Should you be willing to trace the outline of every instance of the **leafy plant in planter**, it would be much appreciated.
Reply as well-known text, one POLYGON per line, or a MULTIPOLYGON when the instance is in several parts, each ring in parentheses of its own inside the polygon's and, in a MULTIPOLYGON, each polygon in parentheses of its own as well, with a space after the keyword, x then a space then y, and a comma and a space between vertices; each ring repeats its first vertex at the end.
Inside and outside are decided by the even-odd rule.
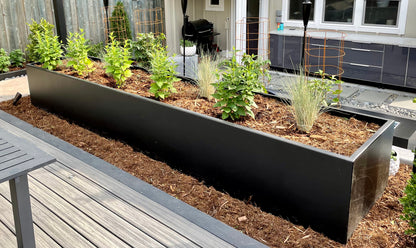
POLYGON ((56 69, 58 65, 62 64, 61 58, 63 53, 61 46, 61 44, 58 40, 58 36, 53 35, 52 31, 47 30, 43 32, 36 31, 35 36, 36 34, 36 41, 37 43, 34 50, 34 55, 35 53, 38 62, 42 63, 42 67, 47 69, 52 70, 56 69))
POLYGON ((151 78, 154 82, 151 85, 149 92, 153 93, 156 99, 164 99, 170 96, 171 93, 175 93, 177 92, 172 83, 180 80, 174 76, 175 72, 175 68, 176 66, 173 61, 169 60, 168 53, 165 46, 157 46, 151 54, 151 68, 152 73, 151 78))
POLYGON ((106 73, 110 74, 115 80, 118 87, 122 87, 125 82, 127 78, 129 78, 132 74, 131 70, 129 69, 133 61, 129 59, 131 57, 129 40, 125 40, 123 46, 121 46, 120 42, 116 40, 116 39, 111 32, 110 37, 111 42, 107 44, 105 50, 106 50, 106 54, 104 58, 106 73))
MULTIPOLYGON (((327 106, 328 104, 326 100, 327 98, 328 93, 334 96, 339 95, 342 91, 341 89, 333 90, 333 86, 342 84, 343 82, 340 80, 336 78, 336 76, 325 73, 321 70, 320 70, 315 74, 319 75, 320 79, 318 77, 308 81, 313 89, 322 93, 323 93, 322 100, 322 104, 327 106)), ((337 104, 339 101, 338 97, 335 97, 331 99, 333 103, 337 104)))
POLYGON ((24 54, 20 49, 16 49, 10 52, 10 61, 12 66, 18 67, 22 67, 24 62, 25 62, 24 55, 24 54))
POLYGON ((165 35, 162 33, 157 36, 156 36, 152 33, 139 33, 137 36, 135 41, 131 41, 131 45, 133 57, 137 62, 138 60, 139 65, 144 67, 146 68, 150 68, 151 66, 151 54, 155 48, 162 45, 165 39, 165 35))
POLYGON ((259 58, 245 54, 242 56, 241 65, 237 60, 235 48, 234 48, 232 59, 224 62, 223 64, 226 68, 222 75, 222 80, 221 80, 213 84, 217 90, 212 96, 219 100, 213 107, 220 107, 222 111, 222 118, 225 119, 230 118, 233 120, 239 119, 240 117, 248 115, 254 118, 254 114, 252 111, 252 107, 257 107, 254 101, 255 90, 264 89, 264 87, 259 79, 263 75, 268 75, 267 71, 262 69, 263 67, 269 61, 263 61, 259 58))
POLYGON ((124 5, 123 3, 119 1, 114 8, 112 15, 110 19, 110 30, 114 35, 115 39, 120 42, 123 42, 128 39, 132 40, 132 35, 130 27, 130 23, 125 10, 124 5))
POLYGON ((84 32, 81 28, 80 33, 71 33, 71 31, 67 40, 67 44, 66 49, 69 60, 67 65, 73 67, 80 76, 86 75, 93 71, 94 71, 93 64, 91 60, 88 57, 89 45, 88 47, 87 41, 84 36, 85 36, 84 32))
MULTIPOLYGON (((97 57, 95 58, 100 58, 104 57, 105 51, 105 47, 103 42, 98 42, 100 43, 93 44, 89 44, 88 54, 88 56, 97 57)), ((89 43, 89 41, 87 42, 89 43)))
POLYGON ((30 32, 31 32, 28 37, 28 41, 29 43, 26 50, 28 54, 28 60, 31 61, 39 61, 39 56, 35 51, 38 44, 37 32, 38 33, 42 35, 45 33, 53 32, 54 26, 42 18, 40 22, 38 23, 32 19, 32 24, 28 24, 30 32))
POLYGON ((412 176, 412 177, 409 181, 404 191, 405 195, 402 199, 401 197, 400 201, 403 206, 403 216, 401 216, 402 219, 408 221, 410 227, 405 233, 409 235, 416 235, 416 175, 414 172, 412 176))
POLYGON ((8 72, 9 70, 9 66, 11 65, 10 60, 10 58, 7 53, 2 47, 0 50, 0 72, 8 72))

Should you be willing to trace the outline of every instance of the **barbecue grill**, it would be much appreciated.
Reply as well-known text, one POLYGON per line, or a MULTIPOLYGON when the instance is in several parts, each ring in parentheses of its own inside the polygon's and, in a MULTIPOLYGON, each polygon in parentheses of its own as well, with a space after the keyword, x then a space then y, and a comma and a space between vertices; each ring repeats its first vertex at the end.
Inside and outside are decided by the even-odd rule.
POLYGON ((214 33, 213 28, 213 23, 210 22, 205 19, 198 19, 200 20, 191 21, 187 21, 186 24, 186 35, 185 33, 185 29, 184 25, 182 28, 182 32, 183 38, 184 36, 186 40, 191 40, 197 44, 198 52, 202 49, 202 50, 207 51, 212 51, 213 49, 213 40, 214 36, 219 35, 219 33, 214 33))

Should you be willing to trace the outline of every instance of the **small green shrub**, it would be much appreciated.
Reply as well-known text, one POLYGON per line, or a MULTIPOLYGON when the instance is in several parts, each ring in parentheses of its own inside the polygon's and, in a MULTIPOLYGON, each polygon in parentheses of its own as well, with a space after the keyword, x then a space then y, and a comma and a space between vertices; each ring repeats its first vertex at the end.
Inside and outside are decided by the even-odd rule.
POLYGON ((269 76, 267 70, 262 69, 264 65, 268 63, 268 61, 262 61, 261 58, 257 58, 253 55, 242 54, 241 64, 237 62, 236 52, 234 48, 232 59, 224 62, 225 70, 222 75, 222 80, 221 80, 214 84, 216 91, 213 95, 213 97, 219 100, 213 107, 220 107, 222 112, 222 118, 225 119, 230 118, 233 120, 239 119, 240 117, 248 115, 254 118, 254 114, 252 111, 252 107, 257 107, 254 100, 255 91, 259 90, 263 91, 264 87, 260 77, 263 75, 269 76))
POLYGON ((219 72, 219 61, 208 54, 201 54, 199 63, 198 64, 198 84, 200 91, 200 96, 203 97, 207 98, 209 100, 213 99, 212 98, 212 94, 216 93, 215 92, 215 88, 213 84, 217 82, 217 77, 215 72, 219 72))
POLYGON ((90 56, 98 58, 103 58, 105 53, 105 47, 103 42, 98 42, 100 43, 93 44, 89 44, 88 56, 90 56))
MULTIPOLYGON (((309 82, 314 90, 322 92, 322 103, 327 106, 332 104, 328 104, 326 100, 328 95, 329 94, 333 96, 339 95, 339 94, 343 91, 339 89, 335 90, 331 89, 335 86, 344 83, 333 75, 330 75, 325 73, 321 70, 315 74, 319 75, 320 78, 315 78, 309 81, 309 82)), ((338 97, 333 97, 332 99, 332 103, 337 104, 339 101, 338 97)))
POLYGON ((191 47, 195 45, 195 43, 189 40, 185 40, 181 39, 180 42, 180 46, 184 47, 184 43, 185 43, 185 47, 191 47))
POLYGON ((58 36, 54 35, 52 31, 46 30, 48 31, 42 32, 36 31, 36 35, 37 45, 35 46, 34 53, 38 59, 37 62, 42 63, 42 68, 45 68, 49 70, 53 70, 57 68, 58 65, 62 64, 61 58, 63 53, 61 46, 61 44, 58 39, 58 36))
POLYGON ((38 23, 32 19, 32 24, 28 24, 30 32, 29 36, 28 37, 28 43, 26 51, 28 55, 28 60, 31 61, 39 61, 39 56, 40 55, 36 54, 35 50, 38 44, 37 34, 35 33, 39 33, 42 35, 45 33, 50 32, 52 33, 54 29, 54 25, 50 24, 46 20, 42 18, 40 22, 38 23))
POLYGON ((325 92, 321 90, 316 88, 313 84, 310 84, 301 69, 299 76, 285 77, 285 86, 289 96, 290 101, 290 105, 289 107, 295 119, 298 130, 308 133, 312 128, 314 123, 324 109, 323 106, 323 100, 325 96, 325 92))
POLYGON ((2 47, 0 50, 0 72, 8 72, 9 70, 9 66, 11 65, 10 60, 10 58, 7 53, 2 47))
POLYGON ((81 28, 80 33, 71 33, 71 31, 67 40, 67 44, 66 48, 67 54, 66 54, 69 60, 67 65, 73 67, 80 76, 86 75, 93 71, 94 71, 93 65, 92 61, 88 57, 88 53, 89 47, 85 38, 84 32, 81 28))
POLYGON ((129 69, 133 61, 130 60, 130 45, 128 40, 125 40, 123 46, 121 46, 120 42, 116 40, 116 39, 111 32, 110 37, 111 42, 107 44, 105 50, 106 50, 106 54, 104 58, 106 73, 110 74, 115 80, 118 87, 122 87, 125 82, 127 78, 129 78, 132 74, 131 70, 129 69))
POLYGON ((405 195, 402 199, 401 197, 400 201, 403 206, 403 216, 400 217, 408 222, 410 227, 410 228, 404 232, 409 235, 415 235, 416 233, 416 174, 413 173, 412 177, 409 181, 404 191, 405 195))
POLYGON ((22 67, 25 61, 24 54, 20 49, 16 49, 10 52, 10 61, 11 65, 12 65, 16 67, 22 67))
POLYGON ((164 99, 170 96, 171 93, 175 93, 177 92, 172 83, 180 80, 174 76, 175 72, 175 68, 176 66, 173 61, 169 60, 168 53, 165 46, 157 46, 151 54, 151 67, 152 72, 151 79, 155 82, 150 85, 149 93, 153 93, 156 99, 164 99))
POLYGON ((137 36, 136 41, 132 41, 131 43, 133 58, 137 61, 139 65, 146 68, 150 68, 151 66, 151 54, 154 50, 157 47, 162 46, 165 39, 165 35, 162 33, 157 36, 156 36, 152 33, 139 33, 137 36))
POLYGON ((130 40, 132 39, 132 35, 130 27, 130 23, 125 10, 124 5, 122 2, 118 1, 115 6, 110 19, 110 30, 114 35, 115 39, 120 42, 123 42, 128 39, 130 40))
POLYGON ((413 101, 413 103, 416 103, 416 98, 414 98, 413 101))

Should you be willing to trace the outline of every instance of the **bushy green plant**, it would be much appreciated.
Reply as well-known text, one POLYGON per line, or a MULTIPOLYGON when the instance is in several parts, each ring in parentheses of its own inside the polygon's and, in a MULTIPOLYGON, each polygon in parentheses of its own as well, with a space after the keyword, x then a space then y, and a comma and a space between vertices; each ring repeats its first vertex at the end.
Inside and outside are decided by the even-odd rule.
POLYGON ((416 103, 416 98, 414 98, 413 101, 413 103, 416 103))
POLYGON ((38 23, 32 19, 32 24, 28 24, 30 32, 29 36, 28 37, 28 43, 26 51, 28 55, 28 60, 31 61, 39 61, 39 55, 35 52, 36 46, 37 48, 38 42, 37 33, 39 33, 42 35, 45 33, 53 32, 54 26, 46 21, 46 20, 42 18, 39 23, 38 23))
POLYGON ((416 233, 416 174, 413 173, 412 177, 409 181, 404 191, 406 195, 400 199, 400 201, 403 206, 403 216, 400 217, 408 222, 410 227, 410 228, 404 232, 409 235, 415 235, 416 233))
POLYGON ((0 50, 0 72, 8 72, 9 70, 9 66, 11 65, 10 60, 10 58, 7 53, 2 47, 0 50))
POLYGON ((122 2, 118 1, 112 13, 112 15, 110 19, 110 29, 112 33, 113 33, 116 40, 120 42, 123 42, 128 39, 132 40, 132 35, 130 27, 130 23, 125 10, 124 5, 122 2))
POLYGON ((149 93, 153 93, 156 99, 164 99, 170 96, 171 93, 175 93, 177 92, 172 83, 180 80, 174 76, 175 72, 175 68, 176 66, 173 61, 169 60, 168 53, 165 46, 157 46, 150 55, 151 55, 151 67, 152 72, 151 79, 155 82, 150 85, 149 93))
POLYGON ((220 107, 222 111, 222 118, 225 119, 230 118, 233 120, 239 119, 240 117, 248 115, 254 118, 254 114, 252 111, 252 107, 257 107, 254 101, 255 90, 264 90, 263 82, 259 79, 263 75, 269 76, 267 70, 262 69, 264 65, 268 63, 268 61, 262 61, 261 58, 256 58, 254 54, 252 56, 245 54, 242 55, 241 63, 238 63, 235 48, 231 60, 224 61, 223 66, 225 66, 225 70, 222 74, 222 80, 221 80, 214 84, 216 91, 213 95, 213 97, 219 100, 213 107, 220 107))
POLYGON ((22 67, 25 61, 24 54, 20 49, 16 49, 10 52, 10 61, 11 65, 12 65, 16 67, 22 67))
POLYGON ((66 55, 69 60, 67 64, 68 66, 72 66, 80 76, 86 75, 93 71, 94 71, 93 65, 92 61, 88 57, 89 47, 85 38, 84 32, 81 28, 80 33, 71 33, 71 31, 67 40, 67 44, 66 49, 67 53, 66 55))
POLYGON ((343 82, 335 77, 334 75, 330 75, 325 73, 321 70, 320 70, 315 74, 319 75, 320 78, 315 78, 310 80, 309 82, 314 90, 322 92, 322 101, 323 105, 328 105, 327 101, 328 94, 329 94, 336 97, 332 97, 332 102, 336 104, 340 101, 339 100, 336 96, 340 94, 342 91, 341 89, 332 90, 334 86, 342 84, 343 82))
POLYGON ((154 50, 157 47, 162 46, 165 39, 165 35, 162 33, 157 36, 156 36, 152 33, 139 33, 136 38, 136 41, 132 41, 131 43, 133 58, 138 62, 140 66, 142 66, 146 68, 150 68, 151 64, 151 55, 150 55, 154 50))
POLYGON ((61 58, 63 53, 61 46, 61 44, 58 39, 58 36, 54 35, 52 31, 48 30, 43 32, 36 31, 37 46, 35 46, 34 53, 38 59, 37 62, 42 63, 42 68, 45 68, 49 70, 53 70, 57 68, 58 65, 62 64, 61 58))
POLYGON ((322 101, 325 95, 325 92, 313 86, 304 75, 301 69, 300 75, 293 76, 289 77, 285 77, 285 86, 289 96, 290 100, 290 105, 289 107, 295 119, 298 130, 308 133, 312 128, 314 123, 317 119, 322 111, 324 111, 323 105, 322 101))
POLYGON ((100 43, 93 44, 89 44, 88 56, 90 56, 98 58, 102 58, 104 56, 105 52, 105 47, 103 42, 98 42, 100 43))
POLYGON ((219 67, 219 63, 220 63, 218 59, 214 58, 208 54, 201 54, 200 56, 200 60, 198 64, 198 74, 197 72, 198 80, 198 84, 200 91, 200 96, 203 97, 207 98, 209 100, 213 99, 212 98, 212 94, 216 93, 215 92, 215 88, 213 84, 216 83, 217 79, 216 73, 218 73, 219 67))
POLYGON ((105 50, 106 50, 106 54, 104 58, 106 73, 110 74, 115 80, 118 87, 122 87, 125 82, 127 78, 129 78, 132 74, 131 70, 129 69, 133 61, 129 59, 131 57, 129 40, 125 40, 123 46, 121 46, 120 42, 116 40, 116 39, 111 32, 110 37, 111 42, 107 44, 105 50))
POLYGON ((180 46, 184 47, 184 43, 185 45, 185 47, 191 47, 195 45, 195 43, 189 40, 185 40, 181 39, 180 42, 180 46))

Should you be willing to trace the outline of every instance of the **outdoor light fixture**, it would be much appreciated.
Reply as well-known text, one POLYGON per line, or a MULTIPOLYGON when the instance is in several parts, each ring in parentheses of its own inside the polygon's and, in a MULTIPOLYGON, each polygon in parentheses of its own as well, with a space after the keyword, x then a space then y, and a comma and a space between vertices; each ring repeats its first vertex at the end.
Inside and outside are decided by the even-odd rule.
POLYGON ((186 51, 185 41, 186 29, 188 16, 187 18, 186 14, 187 4, 187 0, 181 0, 182 9, 184 20, 183 37, 182 36, 183 40, 183 75, 185 78, 185 57, 186 51))
POLYGON ((303 9, 303 17, 304 29, 303 42, 302 57, 301 61, 303 67, 304 65, 305 50, 306 40, 306 33, 307 27, 309 20, 312 4, 313 3, 309 0, 304 0, 302 4, 303 6, 302 11, 303 9))

